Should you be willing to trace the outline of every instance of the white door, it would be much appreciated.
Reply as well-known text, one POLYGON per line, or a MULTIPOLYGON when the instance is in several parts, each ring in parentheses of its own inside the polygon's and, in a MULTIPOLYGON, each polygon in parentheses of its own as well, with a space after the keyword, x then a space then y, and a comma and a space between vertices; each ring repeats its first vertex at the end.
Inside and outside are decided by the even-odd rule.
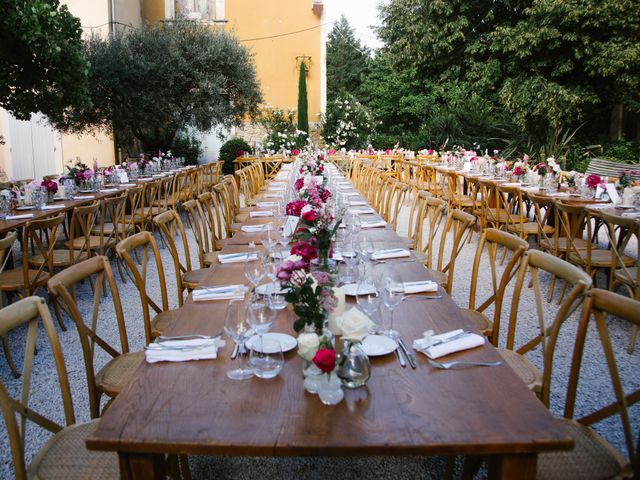
POLYGON ((9 118, 11 165, 11 172, 8 172, 9 176, 16 180, 40 178, 44 176, 59 173, 56 158, 60 153, 59 145, 60 141, 59 134, 51 127, 43 116, 39 114, 33 115, 29 121, 18 120, 13 117, 9 118))

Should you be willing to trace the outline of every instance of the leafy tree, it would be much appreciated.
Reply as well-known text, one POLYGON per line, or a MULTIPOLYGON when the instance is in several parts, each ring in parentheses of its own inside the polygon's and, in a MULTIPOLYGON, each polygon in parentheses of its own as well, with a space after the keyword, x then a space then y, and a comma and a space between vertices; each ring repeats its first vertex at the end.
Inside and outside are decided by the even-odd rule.
POLYGON ((300 62, 300 68, 298 90, 298 119, 297 123, 299 131, 309 132, 308 115, 307 89, 306 84, 306 68, 304 62, 300 62))
POLYGON ((80 21, 70 13, 66 6, 60 6, 58 0, 3 0, 0 4, 0 85, 0 107, 4 108, 20 119, 29 119, 32 113, 41 112, 47 116, 52 123, 61 129, 66 129, 68 109, 89 107, 90 103, 87 75, 88 65, 83 55, 80 21))
POLYGON ((328 145, 339 148, 344 147, 348 149, 355 148, 363 148, 367 146, 374 131, 373 117, 367 108, 362 105, 354 96, 347 94, 343 95, 328 103, 325 115, 322 122, 322 129, 323 135, 328 145))
POLYGON ((340 19, 329 33, 326 46, 327 52, 326 64, 327 72, 327 98, 329 102, 345 92, 360 98, 362 92, 360 88, 364 76, 368 70, 368 63, 370 56, 370 52, 355 36, 355 31, 349 24, 346 18, 343 14, 340 19))
POLYGON ((87 56, 91 64, 90 78, 93 108, 79 111, 74 119, 76 130, 96 129, 115 130, 119 139, 137 138, 146 150, 169 149, 177 132, 191 128, 206 132, 217 126, 227 128, 239 124, 248 115, 256 115, 261 96, 250 54, 231 34, 198 23, 180 20, 156 26, 148 25, 136 30, 129 30, 113 39, 91 38, 87 43, 87 56))

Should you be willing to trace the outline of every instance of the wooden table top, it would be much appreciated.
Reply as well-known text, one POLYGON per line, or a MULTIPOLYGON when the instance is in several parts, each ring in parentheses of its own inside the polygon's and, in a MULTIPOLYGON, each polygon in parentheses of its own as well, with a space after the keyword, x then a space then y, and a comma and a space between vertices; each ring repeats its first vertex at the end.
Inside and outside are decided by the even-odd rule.
MULTIPOLYGON (((424 355, 417 353, 418 369, 401 368, 393 354, 372 359, 372 377, 364 388, 345 391, 345 400, 334 407, 324 406, 317 396, 305 393, 300 359, 293 350, 285 354, 285 365, 280 375, 272 380, 253 379, 236 381, 226 378, 234 342, 228 341, 216 360, 175 363, 143 364, 132 382, 116 399, 103 416, 95 432, 87 441, 87 448, 133 454, 174 453, 223 455, 369 455, 434 454, 517 454, 571 448, 571 440, 553 417, 508 366, 451 370, 437 370, 428 364, 424 355)), ((409 345, 426 330, 432 329, 438 333, 458 328, 472 328, 452 300, 442 291, 443 299, 406 300, 395 310, 396 327, 409 345)), ((201 334, 215 335, 222 331, 227 301, 193 302, 189 297, 176 321, 168 326, 166 335, 201 334)), ((246 283, 242 263, 211 266, 203 285, 246 283)), ((404 281, 429 279, 429 272, 420 263, 390 262, 383 267, 401 270, 404 281)), ((482 347, 452 355, 446 359, 495 360, 501 358, 489 343, 482 347)), ((280 312, 272 331, 293 334, 293 313, 287 308, 280 312)), ((380 245, 397 245, 401 240, 390 228, 372 232, 380 245)), ((227 246, 227 252, 246 251, 246 245, 227 246)))

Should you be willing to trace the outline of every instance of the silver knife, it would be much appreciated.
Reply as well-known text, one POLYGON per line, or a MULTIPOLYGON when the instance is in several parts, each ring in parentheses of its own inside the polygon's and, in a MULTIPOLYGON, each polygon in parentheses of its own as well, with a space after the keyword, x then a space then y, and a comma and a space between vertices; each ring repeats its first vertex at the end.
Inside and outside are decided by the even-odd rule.
POLYGON ((398 346, 395 350, 396 355, 399 363, 401 367, 405 368, 406 367, 406 363, 400 352, 400 347, 398 346))
POLYGON ((415 369, 417 368, 417 362, 415 356, 409 351, 404 342, 401 338, 399 340, 398 338, 398 343, 402 349, 402 350, 406 356, 409 363, 412 368, 415 369))

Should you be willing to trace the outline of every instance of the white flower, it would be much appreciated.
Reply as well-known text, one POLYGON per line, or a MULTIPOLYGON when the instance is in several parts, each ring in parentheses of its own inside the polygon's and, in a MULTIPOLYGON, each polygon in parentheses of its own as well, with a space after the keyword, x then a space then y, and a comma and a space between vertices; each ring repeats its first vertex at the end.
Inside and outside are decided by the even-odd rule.
POLYGON ((284 259, 284 263, 288 261, 294 263, 298 262, 302 260, 302 257, 298 255, 291 255, 284 259))
POLYGON ((297 343, 298 341, 298 354, 304 359, 311 362, 313 358, 319 347, 320 343, 319 336, 315 333, 302 333, 298 335, 297 343))
POLYGON ((355 307, 353 307, 344 313, 336 322, 342 333, 343 339, 360 342, 367 336, 371 328, 374 324, 367 316, 355 307))

